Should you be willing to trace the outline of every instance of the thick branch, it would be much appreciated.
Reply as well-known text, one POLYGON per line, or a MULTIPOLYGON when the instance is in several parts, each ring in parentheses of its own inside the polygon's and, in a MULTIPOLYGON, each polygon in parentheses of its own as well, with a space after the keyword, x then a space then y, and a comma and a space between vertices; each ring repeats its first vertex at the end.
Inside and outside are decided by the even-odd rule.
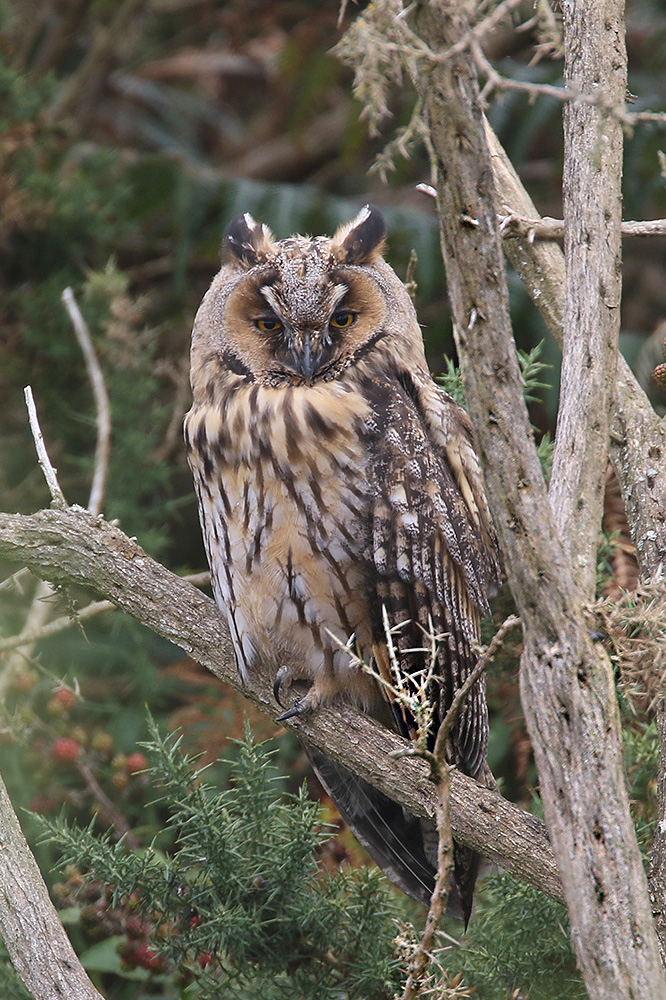
MULTIPOLYGON (((591 105, 570 103, 564 107, 565 154, 563 187, 565 227, 566 293, 560 399, 553 463, 549 492, 557 526, 571 553, 574 577, 587 601, 593 600, 596 580, 596 555, 602 518, 609 435, 609 409, 616 371, 621 299, 621 189, 623 136, 620 122, 591 105)), ((566 79, 589 94, 603 92, 612 105, 623 106, 626 87, 626 51, 624 39, 624 0, 575 0, 564 7, 566 79)))
MULTIPOLYGON (((649 579, 666 560, 666 426, 653 409, 625 360, 619 356, 612 404, 610 457, 621 488, 642 574, 649 579)), ((533 242, 526 236, 503 240, 504 251, 526 288, 556 341, 562 345, 565 277, 564 256, 555 242, 533 242)), ((496 189, 495 204, 498 213, 505 214, 507 204, 516 215, 538 220, 538 213, 495 134, 486 122, 486 136, 490 150, 496 189)))
MULTIPOLYGON (((535 750, 543 801, 568 905, 578 960, 591 998, 639 997, 645 1000, 666 996, 666 986, 652 921, 645 877, 629 812, 612 675, 606 654, 591 643, 579 603, 569 560, 557 532, 538 465, 524 405, 510 325, 501 243, 498 233, 490 154, 485 139, 475 68, 466 54, 456 61, 436 66, 416 81, 427 110, 438 177, 439 208, 448 285, 469 410, 484 463, 491 504, 501 538, 509 580, 525 629, 525 649, 521 664, 521 687, 526 718, 535 750)), ((417 26, 425 43, 440 51, 456 43, 468 30, 463 4, 433 0, 417 10, 417 26)))
POLYGON ((650 859, 650 891, 655 923, 659 939, 662 960, 666 966, 666 698, 658 700, 655 710, 658 738, 657 795, 658 823, 654 838, 650 859))
MULTIPOLYGON (((281 712, 272 695, 272 679, 267 676, 253 676, 252 686, 241 690, 226 626, 213 601, 150 558, 140 547, 117 528, 77 507, 63 511, 45 510, 31 516, 0 514, 0 559, 23 563, 55 582, 83 584, 114 603, 155 632, 175 643, 223 680, 240 690, 272 718, 281 712)), ((451 775, 451 812, 454 835, 517 877, 556 898, 563 898, 544 826, 539 820, 455 770, 451 775)), ((391 754, 407 749, 406 742, 348 706, 328 708, 309 718, 292 720, 295 728, 330 756, 393 797, 419 816, 434 816, 437 796, 424 761, 413 759, 392 760, 391 754)))
POLYGON ((88 978, 73 949, 52 903, 38 867, 26 842, 3 783, 0 778, 0 929, 15 968, 36 1000, 103 1000, 88 978))

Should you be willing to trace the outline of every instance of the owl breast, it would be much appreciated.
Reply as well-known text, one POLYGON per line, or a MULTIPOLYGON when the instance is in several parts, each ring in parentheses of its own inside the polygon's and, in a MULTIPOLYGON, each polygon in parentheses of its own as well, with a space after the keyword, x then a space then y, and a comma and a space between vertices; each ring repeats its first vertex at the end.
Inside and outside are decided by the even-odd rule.
POLYGON ((366 703, 374 691, 369 677, 351 666, 349 653, 342 648, 352 634, 361 648, 370 650, 371 498, 369 455, 364 442, 370 413, 367 402, 355 389, 338 382, 314 386, 271 387, 244 383, 231 387, 213 404, 193 408, 186 421, 186 432, 216 601, 226 611, 240 673, 245 680, 258 662, 272 671, 286 666, 290 676, 312 681, 322 702, 341 691, 366 703))

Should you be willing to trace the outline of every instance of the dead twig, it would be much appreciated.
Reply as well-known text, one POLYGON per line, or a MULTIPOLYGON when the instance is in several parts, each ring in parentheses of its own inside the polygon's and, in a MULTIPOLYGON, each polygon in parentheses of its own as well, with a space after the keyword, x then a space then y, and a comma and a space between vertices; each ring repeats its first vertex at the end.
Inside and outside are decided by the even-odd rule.
POLYGON ((86 761, 78 760, 75 765, 83 779, 88 790, 99 806, 104 821, 110 823, 118 835, 124 838, 125 844, 132 850, 139 850, 141 846, 124 816, 104 791, 97 780, 90 766, 86 761))
POLYGON ((71 288, 67 287, 63 292, 61 298, 72 323, 76 337, 83 355, 95 402, 97 435, 94 464, 94 471, 87 508, 95 515, 100 513, 102 507, 109 462, 111 435, 111 418, 109 398, 103 374, 88 327, 81 313, 71 288))
POLYGON ((58 480, 56 470, 49 459, 39 421, 31 386, 25 386, 24 393, 28 413, 30 426, 37 454, 39 464, 43 473, 52 498, 52 506, 63 510, 68 506, 58 480))
MULTIPOLYGON (((34 644, 42 639, 50 637, 102 612, 115 609, 116 605, 110 601, 106 600, 92 603, 70 615, 64 615, 45 625, 36 625, 28 620, 22 632, 17 635, 0 640, 0 653, 34 644)), ((196 586, 204 586, 210 582, 210 572, 186 575, 180 578, 196 586)), ((49 592, 45 595, 47 598, 52 591, 49 585, 44 585, 49 587, 49 592)), ((39 600, 44 603, 44 595, 39 600)))

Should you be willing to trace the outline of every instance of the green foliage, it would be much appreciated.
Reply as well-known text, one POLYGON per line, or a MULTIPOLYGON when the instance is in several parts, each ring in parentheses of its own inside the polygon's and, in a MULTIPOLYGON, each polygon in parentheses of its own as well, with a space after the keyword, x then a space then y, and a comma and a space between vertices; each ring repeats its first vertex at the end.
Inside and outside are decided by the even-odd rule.
MULTIPOLYGON (((523 393, 526 404, 541 402, 539 390, 549 391, 550 385, 542 380, 543 373, 551 367, 541 359, 543 343, 541 342, 528 351, 518 349, 517 353, 523 384, 523 393)), ((445 357, 445 371, 436 378, 439 383, 459 405, 465 407, 465 395, 461 372, 451 359, 445 357)), ((541 435, 537 445, 537 451, 546 483, 550 478, 554 445, 548 432, 541 435)))
POLYGON ((131 900, 136 912, 155 926, 151 949, 169 970, 200 997, 273 998, 389 998, 398 983, 397 961, 393 953, 395 908, 380 874, 369 870, 323 872, 316 856, 331 832, 318 821, 318 805, 308 799, 303 788, 297 795, 283 795, 266 744, 254 745, 248 730, 231 767, 232 787, 219 792, 204 782, 204 771, 180 751, 181 738, 162 738, 151 720, 151 742, 145 745, 156 759, 151 772, 169 812, 168 825, 173 834, 174 848, 164 855, 156 843, 146 851, 130 852, 123 843, 63 821, 45 821, 47 839, 60 847, 65 865, 77 865, 89 883, 99 880, 112 886, 111 902, 115 907, 131 900))
POLYGON ((474 995, 481 1000, 506 1000, 510 997, 527 997, 531 1000, 584 1000, 586 992, 576 969, 575 959, 569 943, 569 926, 565 908, 537 891, 504 874, 493 874, 484 881, 482 897, 469 928, 460 962, 467 983, 478 988, 474 995))

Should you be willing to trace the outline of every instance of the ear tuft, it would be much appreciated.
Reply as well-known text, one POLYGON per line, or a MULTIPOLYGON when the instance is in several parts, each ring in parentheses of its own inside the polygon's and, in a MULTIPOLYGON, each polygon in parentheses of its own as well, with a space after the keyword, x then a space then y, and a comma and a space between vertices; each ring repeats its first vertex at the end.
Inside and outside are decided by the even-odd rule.
POLYGON ((234 259, 246 266, 253 266, 262 260, 273 248, 273 237, 269 228, 264 223, 257 223, 249 213, 233 218, 225 230, 222 243, 222 257, 223 261, 234 259))
POLYGON ((342 263, 355 264, 361 264, 382 253, 387 232, 385 220, 378 209, 367 204, 352 221, 344 226, 340 227, 333 238, 333 250, 336 256, 342 263))

